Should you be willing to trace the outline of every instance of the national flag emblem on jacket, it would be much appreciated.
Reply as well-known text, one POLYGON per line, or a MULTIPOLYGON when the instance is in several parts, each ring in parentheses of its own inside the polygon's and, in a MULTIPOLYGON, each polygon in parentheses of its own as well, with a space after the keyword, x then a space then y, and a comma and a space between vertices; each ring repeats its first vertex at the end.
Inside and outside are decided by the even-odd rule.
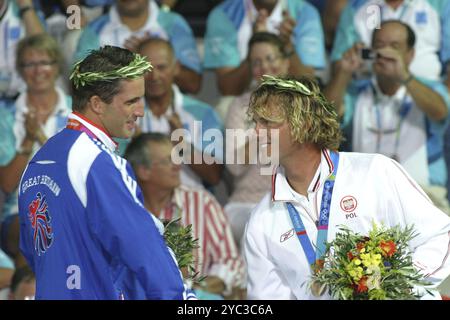
POLYGON ((51 224, 51 218, 48 210, 48 206, 45 194, 43 196, 39 191, 36 196, 36 199, 31 202, 28 207, 29 208, 29 212, 28 216, 32 227, 34 231, 33 236, 34 246, 38 256, 46 252, 53 242, 53 230, 51 224))

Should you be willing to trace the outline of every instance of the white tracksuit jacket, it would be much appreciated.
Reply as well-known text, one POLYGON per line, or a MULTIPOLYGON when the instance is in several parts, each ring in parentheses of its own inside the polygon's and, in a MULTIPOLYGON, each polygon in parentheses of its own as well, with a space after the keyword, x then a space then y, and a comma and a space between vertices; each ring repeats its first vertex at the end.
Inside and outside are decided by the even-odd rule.
MULTIPOLYGON (((425 194, 398 163, 382 155, 340 152, 339 164, 332 199, 328 235, 328 241, 332 241, 340 225, 346 225, 352 230, 366 236, 372 228, 372 222, 390 227, 397 225, 404 227, 413 223, 418 236, 410 241, 415 266, 431 281, 437 286, 450 274, 450 217, 434 206, 425 194)), ((267 194, 253 211, 246 227, 245 240, 245 256, 248 268, 248 299, 316 299, 308 289, 311 273, 310 267, 297 236, 294 231, 285 203, 291 201, 299 213, 314 248, 318 232, 315 225, 320 207, 324 182, 332 171, 332 164, 329 158, 329 150, 323 150, 321 163, 308 190, 308 198, 297 193, 289 186, 281 166, 273 177, 272 190, 271 194, 267 194)), ((319 299, 330 299, 330 295, 326 294, 319 299)), ((428 294, 427 298, 434 298, 428 294)))

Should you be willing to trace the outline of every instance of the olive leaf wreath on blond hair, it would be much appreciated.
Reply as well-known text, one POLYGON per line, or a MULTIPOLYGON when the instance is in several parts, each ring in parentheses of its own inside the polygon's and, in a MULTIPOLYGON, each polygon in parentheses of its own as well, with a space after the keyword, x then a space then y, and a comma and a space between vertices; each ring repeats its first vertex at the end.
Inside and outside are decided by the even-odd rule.
POLYGON ((315 92, 299 81, 291 79, 284 79, 275 77, 268 75, 263 75, 262 80, 260 86, 268 85, 273 86, 279 90, 286 91, 295 92, 317 99, 326 111, 333 116, 337 116, 336 112, 332 105, 327 102, 325 98, 321 92, 315 92))

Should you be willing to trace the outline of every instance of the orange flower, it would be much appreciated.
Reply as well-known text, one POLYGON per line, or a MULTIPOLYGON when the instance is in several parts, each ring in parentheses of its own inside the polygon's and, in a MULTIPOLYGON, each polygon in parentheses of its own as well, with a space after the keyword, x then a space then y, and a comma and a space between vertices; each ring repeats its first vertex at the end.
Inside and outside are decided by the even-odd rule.
POLYGON ((367 282, 367 276, 364 276, 359 280, 356 290, 357 293, 363 293, 368 291, 367 282))
POLYGON ((322 259, 317 259, 314 265, 314 270, 317 275, 323 268, 324 264, 325 261, 322 259))
POLYGON ((318 268, 322 269, 324 265, 325 260, 323 259, 318 259, 317 258, 316 263, 318 267, 318 268))
POLYGON ((357 245, 357 249, 359 253, 365 246, 365 242, 358 242, 357 245))
POLYGON ((353 255, 351 251, 350 250, 347 254, 347 256, 350 261, 354 259, 355 256, 353 255))
POLYGON ((379 246, 382 251, 383 256, 388 257, 392 257, 393 254, 397 251, 395 243, 391 240, 387 241, 381 241, 379 246))

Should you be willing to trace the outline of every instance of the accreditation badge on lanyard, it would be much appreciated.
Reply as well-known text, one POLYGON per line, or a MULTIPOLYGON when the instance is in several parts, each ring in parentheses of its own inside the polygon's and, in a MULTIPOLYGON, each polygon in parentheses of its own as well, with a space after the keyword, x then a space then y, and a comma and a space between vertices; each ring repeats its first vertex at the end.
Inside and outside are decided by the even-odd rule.
MULTIPOLYGON (((331 152, 330 155, 332 167, 333 165, 332 172, 325 182, 321 202, 320 214, 318 226, 318 232, 316 244, 316 250, 314 250, 303 223, 299 214, 292 203, 288 202, 286 204, 292 222, 300 243, 311 267, 316 266, 320 269, 323 263, 323 256, 326 250, 328 226, 332 196, 335 181, 339 163, 339 152, 331 152)), ((315 287, 313 282, 311 289, 313 294, 317 296, 321 295, 325 292, 324 288, 315 287)))

